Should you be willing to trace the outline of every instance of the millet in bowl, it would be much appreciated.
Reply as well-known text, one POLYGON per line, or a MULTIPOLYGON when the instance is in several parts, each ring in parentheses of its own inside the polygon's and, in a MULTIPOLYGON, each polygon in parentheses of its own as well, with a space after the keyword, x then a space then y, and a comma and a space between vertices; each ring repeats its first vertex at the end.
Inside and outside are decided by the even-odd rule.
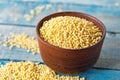
POLYGON ((45 64, 49 67, 57 72, 65 74, 74 74, 82 72, 92 67, 97 61, 97 60, 99 57, 103 43, 105 37, 106 31, 104 24, 101 21, 94 17, 90 15, 84 13, 78 12, 59 12, 57 13, 51 14, 45 17, 39 21, 37 26, 36 29, 37 38, 39 46, 40 52, 40 54, 45 64))
POLYGON ((100 29, 92 22, 82 18, 71 16, 57 16, 59 17, 52 18, 49 20, 44 22, 41 28, 40 29, 40 34, 43 39, 49 43, 55 46, 57 46, 61 48, 70 49, 80 49, 85 48, 91 46, 95 44, 101 39, 102 33, 100 29))

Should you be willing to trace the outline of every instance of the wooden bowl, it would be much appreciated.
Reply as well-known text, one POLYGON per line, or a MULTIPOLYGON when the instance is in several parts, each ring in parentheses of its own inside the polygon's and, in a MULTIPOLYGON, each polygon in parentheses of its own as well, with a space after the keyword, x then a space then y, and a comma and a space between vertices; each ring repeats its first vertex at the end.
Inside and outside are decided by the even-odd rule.
POLYGON ((60 13, 55 13, 47 16, 42 19, 39 21, 37 26, 36 29, 37 38, 39 46, 41 56, 45 64, 49 67, 57 72, 64 74, 74 74, 82 72, 88 69, 94 65, 99 57, 101 50, 104 39, 105 38, 106 30, 104 25, 101 21, 94 17, 84 13, 76 12, 58 12, 60 13), (103 35, 102 36, 101 40, 99 42, 92 46, 86 48, 80 49, 66 49, 62 48, 52 45, 47 42, 42 39, 44 38, 41 38, 39 30, 40 28, 43 24, 43 22, 57 16, 77 16, 75 17, 85 18, 87 20, 91 21, 101 29, 103 35))

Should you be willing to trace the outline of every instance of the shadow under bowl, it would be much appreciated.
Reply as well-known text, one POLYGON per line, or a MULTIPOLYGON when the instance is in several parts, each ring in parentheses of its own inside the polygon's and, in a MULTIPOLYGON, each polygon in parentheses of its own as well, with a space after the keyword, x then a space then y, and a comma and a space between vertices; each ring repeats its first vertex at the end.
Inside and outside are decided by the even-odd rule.
POLYGON ((105 38, 106 30, 104 25, 101 21, 94 17, 90 15, 84 13, 76 12, 59 12, 57 13, 51 14, 45 17, 39 21, 37 26, 36 29, 36 33, 39 46, 40 52, 40 54, 45 64, 52 69, 59 73, 66 74, 76 74, 84 71, 88 69, 94 65, 97 61, 97 60, 99 57, 101 50, 104 39, 105 38), (44 40, 40 35, 40 29, 42 26, 44 21, 48 20, 52 18, 56 17, 59 16, 73 16, 81 18, 83 18, 92 22, 101 29, 103 35, 102 36, 101 40, 99 42, 92 46, 86 48, 80 49, 66 49, 62 48, 52 45, 45 41, 44 40))

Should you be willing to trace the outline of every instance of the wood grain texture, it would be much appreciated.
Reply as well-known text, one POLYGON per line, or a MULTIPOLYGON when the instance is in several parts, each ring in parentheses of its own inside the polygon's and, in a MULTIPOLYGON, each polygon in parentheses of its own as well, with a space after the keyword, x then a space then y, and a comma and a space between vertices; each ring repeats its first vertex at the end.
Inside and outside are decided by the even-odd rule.
POLYGON ((120 62, 119 64, 120 60, 120 40, 119 39, 115 39, 106 37, 102 50, 101 55, 96 65, 94 66, 99 67, 107 68, 112 69, 110 68, 115 69, 120 69, 120 62))
MULTIPOLYGON (((24 49, 14 48, 11 50, 7 47, 5 47, 2 45, 0 45, 0 59, 10 59, 25 60, 40 61, 42 61, 39 54, 34 55, 31 53, 26 53, 28 52, 24 49)), ((10 34, 10 32, 17 34, 22 34, 24 32, 30 36, 34 36, 35 38, 35 28, 29 27, 22 27, 18 26, 20 27, 16 26, 8 26, 0 25, 0 33, 3 35, 0 37, 0 41, 3 41, 4 37, 10 34)))
MULTIPOLYGON (((94 66, 97 67, 105 68, 114 69, 120 69, 120 48, 119 43, 120 45, 120 40, 118 39, 112 39, 106 36, 106 38, 104 42, 102 50, 101 55, 96 65, 94 66)), ((9 48, 7 47, 2 46, 4 45, 0 45, 0 59, 10 59, 15 60, 13 59, 18 60, 25 60, 38 61, 42 62, 42 60, 39 54, 33 55, 31 54, 33 53, 27 53, 26 50, 23 49, 13 48, 13 50, 9 50, 9 48)), ((4 25, 0 25, 0 32, 2 35, 0 38, 1 42, 2 41, 4 36, 6 36, 11 32, 18 34, 20 34, 24 32, 28 34, 30 36, 34 36, 34 37, 36 36, 35 29, 34 27, 17 26, 4 25)))
MULTIPOLYGON (((91 69, 85 72, 80 74, 80 76, 86 77, 87 80, 120 80, 120 36, 120 0, 83 0, 85 1, 79 0, 33 0, 35 1, 29 0, 0 0, 0 33, 2 33, 2 36, 0 37, 0 41, 2 41, 4 36, 8 35, 11 32, 17 33, 19 34, 23 32, 25 32, 29 35, 31 36, 35 36, 35 27, 38 21, 45 16, 52 13, 60 11, 72 11, 83 12, 91 15, 96 17, 102 21, 105 25, 107 30, 107 32, 105 40, 100 57, 95 66, 91 69), (37 15, 34 16, 30 21, 26 21, 26 20, 24 17, 25 14, 29 14, 30 12, 30 10, 34 10, 37 6, 46 6, 47 4, 51 4, 52 6, 53 7, 47 10, 47 9, 42 10, 42 12, 37 15)), ((15 47, 14 46, 13 50, 9 50, 9 48, 5 47, 2 45, 0 45, 0 62, 3 64, 5 64, 12 60, 15 61, 28 60, 32 61, 36 61, 43 62, 39 54, 33 55, 31 54, 33 53, 27 53, 26 50, 22 49, 19 49, 15 47)))
MULTIPOLYGON (((120 80, 120 74, 119 76, 120 72, 120 71, 113 70, 109 70, 95 69, 92 68, 82 73, 78 74, 77 75, 77 76, 84 77, 85 77, 85 80, 120 80)), ((9 61, 0 61, 0 63, 1 63, 5 65, 7 63, 9 63, 9 61)), ((63 74, 59 74, 57 75, 61 75, 63 74)))
POLYGON ((11 0, 11 2, 6 0, 7 1, 1 1, 0 5, 1 3, 0 9, 3 11, 0 11, 0 23, 5 24, 13 24, 26 25, 30 25, 35 26, 40 19, 49 14, 56 12, 58 12, 58 10, 67 11, 72 11, 83 12, 91 15, 96 17, 102 21, 105 25, 107 29, 107 31, 118 32, 120 32, 120 23, 119 25, 120 17, 120 1, 118 0, 109 0, 103 1, 105 0, 99 1, 92 0, 94 1, 85 0, 87 1, 83 3, 84 2, 80 0, 74 1, 70 0, 69 3, 67 0, 65 1, 48 0, 34 1, 13 1, 11 0), (33 10, 35 11, 35 8, 38 6, 44 6, 44 8, 47 4, 51 4, 52 6, 49 10, 45 9, 42 10, 38 15, 34 15, 34 16, 30 21, 26 21, 26 19, 24 17, 25 14, 30 14, 30 11, 33 10), (115 5, 116 3, 117 5, 117 6, 115 5), (98 4, 99 2, 99 6, 98 4))

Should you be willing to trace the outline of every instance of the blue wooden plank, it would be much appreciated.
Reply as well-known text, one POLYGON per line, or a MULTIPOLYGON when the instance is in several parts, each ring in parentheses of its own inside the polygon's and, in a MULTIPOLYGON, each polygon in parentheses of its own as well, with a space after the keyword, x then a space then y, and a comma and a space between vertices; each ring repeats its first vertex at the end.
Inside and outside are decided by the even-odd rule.
MULTIPOLYGON (((94 5, 108 6, 119 6, 120 5, 120 1, 118 0, 85 0, 83 1, 79 0, 73 1, 75 0, 21 0, 23 2, 37 2, 48 3, 52 3, 50 2, 55 3, 59 3, 57 2, 64 3, 68 3, 81 4, 94 5)), ((18 2, 19 0, 2 0, 4 1, 1 0, 1 2, 13 2, 11 1, 15 2, 18 2)))
MULTIPOLYGON (((14 24, 27 25, 31 25, 35 26, 40 19, 47 15, 58 11, 59 9, 64 11, 68 10, 66 11, 75 11, 87 13, 92 15, 96 17, 102 21, 106 26, 107 27, 107 31, 120 32, 120 26, 119 28, 120 24, 119 25, 120 17, 120 6, 109 6, 95 5, 91 3, 91 5, 85 4, 77 4, 71 3, 72 1, 69 3, 67 0, 66 3, 63 3, 58 1, 57 3, 53 2, 55 0, 51 1, 47 0, 49 1, 14 1, 14 0, 11 2, 6 2, 8 1, 4 2, 4 1, 0 3, 0 9, 3 11, 0 11, 0 23, 9 24, 14 24), (39 15, 35 15, 31 20, 32 21, 26 21, 25 17, 24 19, 24 14, 29 14, 31 9, 33 10, 38 6, 46 6, 47 4, 51 4, 52 6, 52 8, 48 9, 50 10, 44 9, 39 15)), ((102 5, 102 3, 106 4, 106 3, 110 4, 109 3, 113 4, 113 0, 109 2, 110 1, 104 1, 102 0, 101 3, 102 5)), ((101 1, 95 1, 96 2, 98 2, 98 3, 101 1)), ((119 3, 120 3, 120 1, 116 1, 119 3)), ((92 1, 91 1, 88 2, 92 2, 92 1)), ((80 0, 79 2, 81 2, 80 0)))
MULTIPOLYGON (((106 37, 102 50, 101 55, 95 66, 94 67, 96 68, 93 68, 83 73, 79 74, 81 76, 86 77, 87 80, 120 80, 120 58, 119 60, 120 54, 120 45, 119 47, 120 41, 120 23, 119 25, 120 17, 120 0, 99 0, 101 1, 95 0, 83 0, 85 1, 78 0, 74 1, 74 0, 36 0, 32 1, 28 0, 21 1, 17 0, 1 0, 0 3, 0 24, 11 24, 11 26, 5 25, 0 25, 0 33, 4 34, 0 37, 0 41, 4 39, 2 38, 7 35, 11 32, 17 33, 19 34, 23 32, 25 32, 29 35, 31 36, 35 36, 35 26, 40 19, 47 15, 51 13, 56 12, 59 10, 68 11, 75 11, 87 13, 92 15, 96 17, 102 21, 105 25, 107 29, 107 33, 106 37), (49 10, 45 9, 38 15, 36 15, 30 20, 32 21, 26 21, 24 17, 23 18, 24 14, 29 14, 31 9, 33 10, 38 6, 47 6, 45 5, 50 4, 53 6, 49 10), (17 25, 21 25, 22 26, 12 26, 13 24, 17 25), (23 25, 31 26, 33 27, 29 27, 23 26, 23 25), (107 70, 107 69, 111 69, 112 70, 107 70)), ((26 60, 43 62, 40 55, 39 54, 33 55, 31 54, 33 53, 27 53, 26 50, 22 49, 19 49, 15 47, 13 50, 10 50, 2 45, 0 45, 0 62, 3 64, 7 63, 11 60, 17 61, 26 60)))
MULTIPOLYGON (((25 60, 38 61, 42 61, 41 56, 40 58, 40 54, 33 55, 31 52, 29 54, 25 49, 21 49, 14 47, 11 51, 8 47, 4 47, 3 45, 0 45, 0 59, 12 59, 25 60)), ((0 41, 3 41, 5 36, 7 36, 11 33, 10 32, 17 34, 20 34, 24 32, 30 36, 31 36, 35 37, 36 33, 35 35, 35 28, 31 27, 19 27, 15 26, 17 27, 13 26, 7 26, 3 25, 5 26, 1 25, 0 26, 0 33, 3 35, 0 37, 0 41)))
MULTIPOLYGON (((95 5, 108 6, 119 6, 120 5, 120 1, 118 0, 83 0, 85 1, 79 0, 74 0, 76 1, 72 0, 48 0, 48 2, 58 2, 67 3, 71 3, 82 4, 95 5)), ((37 1, 38 0, 36 0, 36 1, 37 1)))
POLYGON ((120 76, 119 73, 120 75, 119 71, 109 70, 100 70, 96 69, 93 69, 89 70, 79 75, 85 76, 86 78, 86 80, 120 80, 120 76))
MULTIPOLYGON (((119 43, 120 45, 120 39, 116 39, 110 38, 106 36, 106 37, 101 53, 100 57, 96 65, 94 66, 97 67, 105 68, 114 69, 120 69, 120 48, 119 43)), ((27 53, 25 49, 13 48, 13 50, 9 50, 9 48, 7 47, 2 46, 4 45, 0 45, 0 59, 8 59, 15 60, 13 59, 18 60, 27 60, 34 61, 38 61, 42 62, 42 60, 40 56, 40 54, 32 55, 32 53, 27 53)), ((0 33, 3 35, 0 37, 0 41, 1 41, 5 38, 3 37, 9 35, 10 32, 17 33, 15 34, 20 34, 24 32, 28 34, 30 36, 34 36, 35 38, 35 28, 33 27, 17 26, 4 25, 0 25, 0 33)))
MULTIPOLYGON (((76 75, 76 76, 85 77, 86 80, 120 80, 120 71, 112 70, 108 70, 96 69, 92 68, 86 71, 76 75)), ((9 61, 0 61, 1 63, 5 65, 7 63, 9 63, 9 61)), ((61 74, 60 74, 58 75, 63 75, 61 74)))
POLYGON ((102 50, 101 55, 96 65, 94 66, 100 67, 109 68, 116 69, 120 69, 120 63, 119 65, 120 59, 120 40, 118 39, 116 39, 110 38, 106 36, 106 37, 102 50))

